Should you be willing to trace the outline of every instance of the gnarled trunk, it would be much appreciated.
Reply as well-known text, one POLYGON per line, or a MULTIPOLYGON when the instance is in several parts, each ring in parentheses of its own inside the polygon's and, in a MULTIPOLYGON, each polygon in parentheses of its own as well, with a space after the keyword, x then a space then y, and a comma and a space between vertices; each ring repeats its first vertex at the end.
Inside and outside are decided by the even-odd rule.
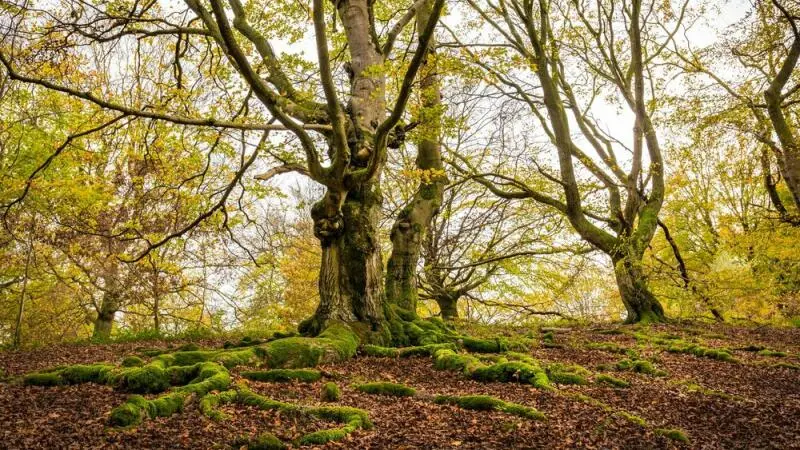
POLYGON ((348 323, 362 322, 370 325, 370 331, 380 331, 384 321, 382 273, 382 263, 378 236, 381 195, 377 184, 368 184, 352 190, 346 194, 329 193, 311 209, 315 225, 315 236, 321 241, 322 257, 319 281, 320 303, 314 315, 300 326, 300 332, 314 335, 322 332, 330 321, 342 321, 348 323))
POLYGON ((435 299, 440 309, 442 319, 449 321, 451 320, 458 319, 458 297, 442 296, 435 299))
POLYGON ((649 289, 642 267, 642 259, 631 256, 612 259, 614 266, 614 273, 622 301, 627 311, 626 323, 653 322, 661 322, 665 321, 664 309, 649 289))
POLYGON ((106 292, 103 296, 103 298, 97 317, 94 322, 93 335, 91 336, 95 339, 100 339, 104 340, 110 337, 115 318, 115 315, 119 308, 119 303, 117 295, 113 293, 106 292))

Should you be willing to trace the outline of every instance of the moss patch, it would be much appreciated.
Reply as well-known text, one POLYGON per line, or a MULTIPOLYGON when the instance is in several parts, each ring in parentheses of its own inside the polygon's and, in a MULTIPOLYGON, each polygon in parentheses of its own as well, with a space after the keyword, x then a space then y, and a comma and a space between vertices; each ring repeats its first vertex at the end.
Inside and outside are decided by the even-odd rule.
POLYGON ((544 420, 546 416, 534 408, 527 407, 519 404, 504 401, 494 397, 482 395, 454 396, 439 395, 434 398, 434 403, 443 404, 454 405, 464 409, 483 411, 499 411, 525 418, 539 420, 544 420))
POLYGON ((354 388, 359 391, 362 392, 375 395, 381 395, 401 397, 413 397, 416 393, 416 389, 400 384, 388 382, 374 382, 372 383, 368 383, 355 385, 354 388))
POLYGON ((337 384, 333 382, 328 382, 323 384, 321 389, 320 396, 321 400, 325 402, 334 402, 338 401, 341 397, 341 392, 337 384))
POLYGON ((658 428, 653 431, 659 435, 664 436, 670 439, 684 443, 688 443, 690 442, 688 437, 684 431, 679 429, 674 429, 658 428))
POLYGON ((637 373, 659 377, 666 376, 667 373, 654 367, 650 361, 638 359, 625 359, 616 363, 615 368, 616 370, 625 371, 631 371, 637 373))
POLYGON ((249 450, 283 450, 288 448, 287 445, 274 435, 268 432, 263 432, 254 438, 250 438, 246 436, 241 437, 235 440, 232 444, 234 448, 246 448, 249 450))
POLYGON ((313 382, 320 380, 322 376, 321 372, 317 370, 305 369, 274 369, 263 371, 246 371, 241 373, 241 376, 251 380, 269 382, 285 382, 290 381, 313 382))
POLYGON ((121 365, 123 367, 140 367, 144 365, 144 361, 139 357, 135 356, 127 356, 122 360, 121 365))
POLYGON ((588 384, 587 378, 591 373, 586 369, 577 365, 569 365, 558 363, 554 363, 547 366, 546 371, 548 379, 556 384, 574 385, 583 385, 588 384))
POLYGON ((630 383, 624 380, 605 374, 600 374, 595 377, 595 382, 601 384, 605 384, 617 388, 626 388, 630 386, 630 383))

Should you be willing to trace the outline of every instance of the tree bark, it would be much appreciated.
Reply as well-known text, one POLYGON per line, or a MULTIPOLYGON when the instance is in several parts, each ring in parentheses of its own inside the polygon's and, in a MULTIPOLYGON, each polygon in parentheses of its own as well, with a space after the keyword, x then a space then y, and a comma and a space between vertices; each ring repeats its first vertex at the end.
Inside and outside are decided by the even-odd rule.
POLYGON ((322 249, 322 258, 319 281, 320 303, 314 315, 300 325, 301 333, 316 335, 323 330, 330 321, 359 322, 369 324, 370 331, 379 332, 384 322, 384 294, 382 282, 382 262, 378 236, 381 196, 377 183, 372 183, 350 191, 338 207, 341 194, 329 193, 311 209, 315 225, 314 234, 320 241, 322 249))
POLYGON ((93 336, 92 334, 93 339, 107 340, 110 337, 114 322, 116 313, 119 308, 119 303, 117 295, 112 292, 107 292, 103 295, 103 299, 96 319, 94 323, 93 336))
POLYGON ((783 99, 782 92, 790 78, 800 58, 800 36, 795 36, 791 47, 778 73, 764 92, 768 114, 774 130, 781 145, 781 153, 776 155, 782 162, 779 166, 787 186, 791 193, 796 206, 800 211, 800 147, 792 126, 786 118, 782 106, 783 99))
POLYGON ((440 309, 442 319, 449 321, 451 320, 458 319, 459 315, 457 306, 458 302, 458 298, 452 297, 447 297, 443 296, 441 297, 437 297, 436 301, 440 309))
POLYGON ((626 323, 653 322, 664 322, 665 318, 663 308, 653 294, 649 290, 643 270, 641 257, 628 256, 613 259, 615 277, 620 295, 627 312, 626 323))
MULTIPOLYGON (((416 167, 421 170, 421 178, 418 189, 411 201, 398 215, 391 231, 392 252, 387 263, 386 286, 387 300, 415 315, 418 301, 418 291, 416 271, 420 257, 422 244, 429 229, 433 216, 437 214, 442 202, 445 180, 441 155, 441 103, 440 82, 436 65, 433 39, 431 39, 425 60, 420 69, 420 90, 422 111, 418 119, 421 123, 419 129, 420 136, 416 161, 416 167)), ((417 11, 417 21, 418 35, 421 35, 427 26, 434 3, 430 0, 417 11)))

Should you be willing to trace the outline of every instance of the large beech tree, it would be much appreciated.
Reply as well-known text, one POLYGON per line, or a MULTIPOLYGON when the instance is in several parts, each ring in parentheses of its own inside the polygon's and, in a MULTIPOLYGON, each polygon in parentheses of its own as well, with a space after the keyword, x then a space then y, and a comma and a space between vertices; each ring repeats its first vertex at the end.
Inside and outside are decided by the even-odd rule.
MULTIPOLYGON (((127 116, 138 120, 165 121, 188 127, 207 127, 229 132, 251 150, 248 156, 243 150, 238 170, 201 215, 176 226, 173 233, 156 237, 139 235, 135 229, 125 230, 125 235, 143 246, 131 259, 136 261, 220 211, 226 214, 229 195, 260 156, 266 153, 281 163, 261 176, 262 180, 286 172, 301 172, 326 188, 326 194, 313 207, 314 233, 322 248, 319 289, 321 301, 314 316, 301 326, 302 331, 317 335, 332 320, 363 324, 364 329, 380 331, 386 318, 386 299, 378 231, 379 210, 381 203, 380 180, 387 158, 387 149, 401 144, 404 135, 403 116, 417 76, 431 50, 432 37, 445 0, 388 3, 363 0, 314 1, 309 12, 298 3, 278 1, 267 5, 236 0, 185 0, 185 7, 152 1, 99 2, 67 1, 40 9, 26 4, 6 9, 8 19, 0 59, 12 81, 29 83, 84 100, 88 106, 106 111, 109 116, 127 116), (317 63, 276 50, 275 35, 303 38, 303 22, 311 19, 317 63), (103 56, 91 73, 41 69, 64 55, 86 55, 88 48, 103 56), (132 101, 126 93, 130 78, 141 92, 151 89, 161 95, 132 101), (278 143, 268 133, 275 130, 290 132, 291 140, 278 143), (415 44, 397 52, 395 42, 416 35, 415 44), (118 83, 117 90, 101 85, 118 83), (250 136, 262 133, 258 143, 250 136)), ((420 166, 436 168, 438 151, 435 133, 421 144, 420 166)), ((430 70, 423 83, 435 93, 435 77, 430 70)), ((438 102, 433 94, 428 103, 438 102)))
POLYGON ((613 264, 619 292, 628 314, 627 322, 664 320, 663 308, 648 287, 642 263, 643 256, 657 229, 658 216, 665 195, 663 151, 653 121, 662 87, 653 71, 664 48, 680 28, 686 6, 673 12, 671 6, 634 0, 610 3, 573 0, 502 0, 484 3, 470 0, 470 4, 484 23, 494 31, 492 40, 502 39, 494 48, 503 49, 503 58, 513 61, 504 72, 487 56, 465 49, 496 85, 511 97, 527 104, 555 151, 558 175, 539 170, 546 180, 556 185, 562 195, 556 196, 518 178, 512 179, 500 172, 483 172, 477 168, 471 168, 495 194, 507 198, 530 199, 551 206, 565 215, 576 232, 586 241, 609 256, 613 264), (609 134, 597 120, 592 107, 603 95, 614 97, 629 113, 630 136, 626 138, 609 134), (587 195, 596 195, 601 192, 606 205, 587 200, 587 195))

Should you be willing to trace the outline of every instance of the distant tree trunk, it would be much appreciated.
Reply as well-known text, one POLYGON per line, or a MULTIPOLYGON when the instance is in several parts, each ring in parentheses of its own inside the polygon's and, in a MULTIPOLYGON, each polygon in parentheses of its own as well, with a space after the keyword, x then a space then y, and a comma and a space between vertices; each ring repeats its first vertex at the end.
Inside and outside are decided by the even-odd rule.
POLYGON ((458 297, 450 296, 440 296, 435 299, 440 309, 442 319, 450 321, 448 320, 458 319, 459 315, 458 312, 458 297))
MULTIPOLYGON (((391 231, 392 251, 387 264, 386 285, 387 300, 415 315, 418 301, 417 268, 420 257, 423 240, 430 227, 431 221, 441 205, 445 180, 441 155, 441 108, 440 83, 435 59, 434 42, 431 40, 425 61, 420 70, 420 94, 422 98, 422 111, 418 119, 421 123, 419 129, 420 136, 416 161, 416 165, 422 172, 418 189, 411 201, 398 215, 391 231)), ((434 2, 430 0, 417 11, 417 23, 418 33, 420 36, 427 25, 434 2)))
POLYGON ((777 181, 773 178, 768 148, 762 146, 761 156, 760 160, 762 169, 762 174, 764 182, 764 186, 769 196, 771 202, 777 211, 781 219, 785 220, 788 216, 788 212, 779 195, 777 189, 777 181))
POLYGON ((104 293, 100 308, 99 308, 97 317, 94 323, 93 335, 91 336, 95 339, 105 340, 109 338, 113 327, 116 313, 119 309, 119 298, 117 293, 112 290, 104 293))
POLYGON ((13 344, 14 348, 18 348, 21 344, 21 333, 25 307, 25 297, 27 293, 27 289, 31 260, 33 252, 33 237, 35 230, 35 223, 29 240, 24 271, 24 277, 23 277, 17 314, 14 333, 13 344))

